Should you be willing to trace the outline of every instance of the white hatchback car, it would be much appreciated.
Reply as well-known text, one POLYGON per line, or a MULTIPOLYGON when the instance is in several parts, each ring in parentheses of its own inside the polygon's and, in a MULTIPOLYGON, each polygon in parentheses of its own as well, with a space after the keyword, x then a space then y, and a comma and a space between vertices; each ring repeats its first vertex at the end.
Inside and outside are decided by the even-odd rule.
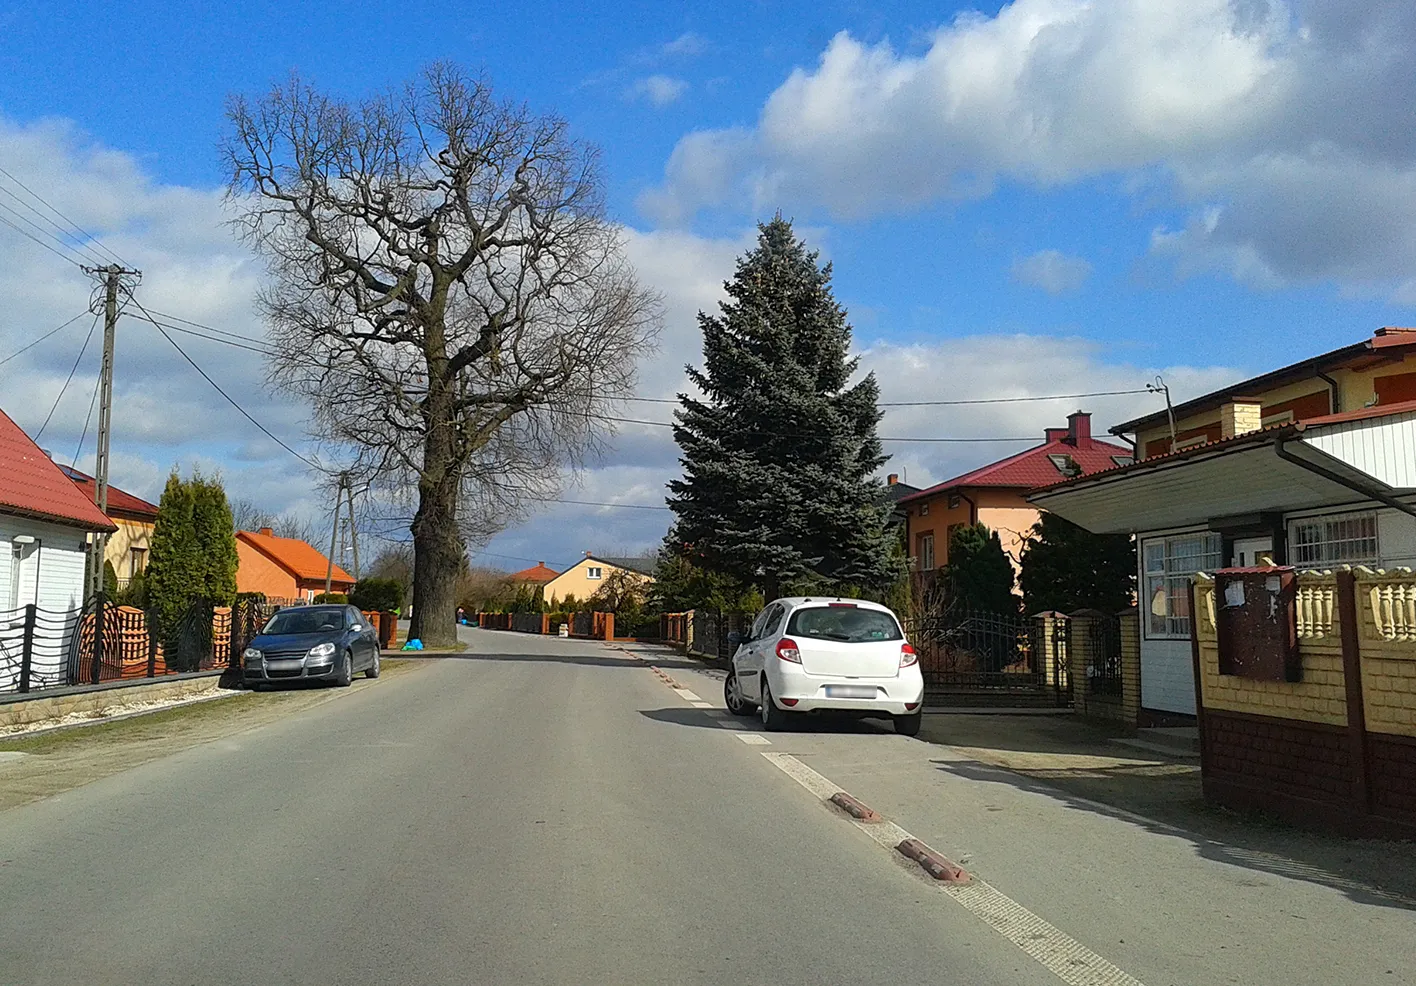
POLYGON ((737 644, 725 685, 725 703, 732 714, 746 716, 757 710, 766 729, 779 730, 799 713, 829 711, 892 719, 897 732, 914 737, 920 730, 924 684, 915 651, 906 638, 894 613, 883 605, 863 600, 795 597, 772 601, 757 617, 747 635, 728 641, 737 644))

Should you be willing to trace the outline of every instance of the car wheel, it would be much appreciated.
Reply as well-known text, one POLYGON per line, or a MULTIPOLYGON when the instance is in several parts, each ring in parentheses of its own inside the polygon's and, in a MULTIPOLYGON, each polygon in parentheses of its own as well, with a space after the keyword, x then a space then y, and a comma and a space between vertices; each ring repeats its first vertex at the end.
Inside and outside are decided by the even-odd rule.
POLYGON ((768 680, 764 674, 762 681, 762 699, 759 708, 761 723, 767 731, 781 731, 786 729, 791 718, 792 714, 778 708, 772 696, 768 680))
POLYGON ((725 680, 724 689, 724 698, 727 709, 733 715, 746 717, 752 715, 754 710, 752 704, 745 699, 735 672, 729 671, 725 680))
POLYGON ((375 650, 370 667, 365 670, 365 676, 369 679, 375 679, 379 677, 381 669, 380 664, 381 659, 379 650, 375 650))
POLYGON ((336 681, 338 687, 348 687, 352 684, 353 676, 353 661, 352 654, 347 651, 344 654, 336 681))
POLYGON ((921 730, 922 722, 922 710, 911 714, 893 717, 896 734, 912 737, 917 736, 921 730))

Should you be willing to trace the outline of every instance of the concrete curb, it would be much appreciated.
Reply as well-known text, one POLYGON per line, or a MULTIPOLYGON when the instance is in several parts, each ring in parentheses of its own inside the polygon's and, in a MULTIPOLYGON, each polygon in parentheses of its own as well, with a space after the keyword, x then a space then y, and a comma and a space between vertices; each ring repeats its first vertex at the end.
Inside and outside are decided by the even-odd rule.
POLYGON ((970 879, 969 875, 957 864, 938 853, 917 839, 910 838, 902 841, 896 847, 897 852, 914 861, 932 877, 937 880, 949 883, 967 883, 970 879))
POLYGON ((837 792, 829 800, 860 822, 875 823, 883 820, 879 813, 845 792, 837 792))

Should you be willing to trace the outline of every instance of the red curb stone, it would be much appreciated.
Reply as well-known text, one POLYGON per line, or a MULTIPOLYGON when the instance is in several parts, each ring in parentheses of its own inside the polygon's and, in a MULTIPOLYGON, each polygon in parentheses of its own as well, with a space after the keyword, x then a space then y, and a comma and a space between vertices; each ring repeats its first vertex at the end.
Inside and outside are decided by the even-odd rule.
POLYGON ((951 883, 967 883, 971 877, 958 865, 930 848, 919 840, 911 838, 902 841, 896 848, 901 854, 915 861, 934 879, 951 883))
POLYGON ((831 797, 831 802, 835 804, 856 819, 865 822, 878 822, 882 820, 882 816, 877 812, 845 792, 838 792, 831 797))

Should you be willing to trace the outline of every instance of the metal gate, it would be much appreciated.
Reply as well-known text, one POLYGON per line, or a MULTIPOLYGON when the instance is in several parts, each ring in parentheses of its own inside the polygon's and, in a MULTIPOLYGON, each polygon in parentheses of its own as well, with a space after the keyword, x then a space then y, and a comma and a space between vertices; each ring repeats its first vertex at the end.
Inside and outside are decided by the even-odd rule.
POLYGON ((1065 706, 1071 698, 1067 672, 1068 630, 1065 620, 1053 622, 1009 613, 992 613, 952 607, 939 615, 904 621, 905 632, 918 653, 926 688, 926 702, 931 705, 1065 706))

